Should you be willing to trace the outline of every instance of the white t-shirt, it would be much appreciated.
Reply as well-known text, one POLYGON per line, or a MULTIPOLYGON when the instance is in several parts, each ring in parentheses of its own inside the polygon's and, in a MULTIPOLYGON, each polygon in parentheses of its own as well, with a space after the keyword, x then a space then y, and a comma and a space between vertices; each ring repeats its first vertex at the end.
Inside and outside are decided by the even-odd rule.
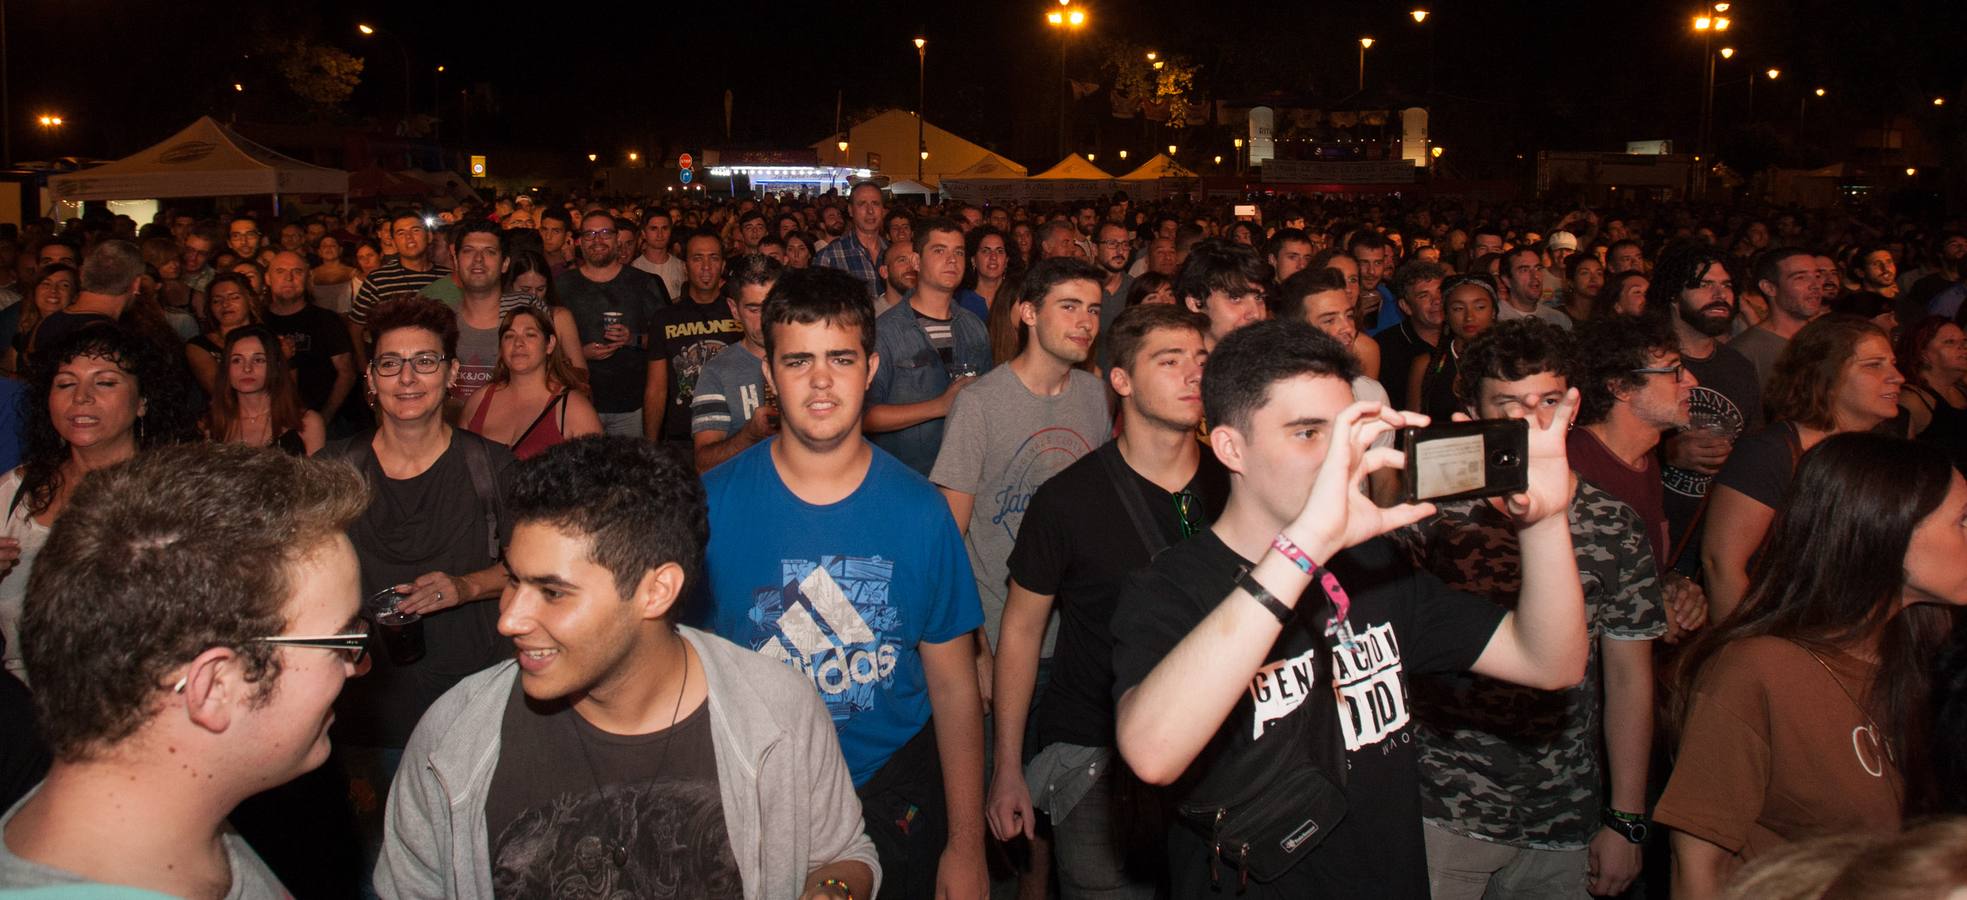
POLYGON ((10 509, 0 530, 0 536, 16 538, 20 543, 21 556, 14 566, 0 575, 0 635, 5 641, 4 668, 25 682, 27 678, 21 654, 18 628, 23 606, 27 582, 35 559, 48 538, 50 528, 33 520, 28 512, 29 500, 23 493, 18 504, 13 503, 22 486, 21 469, 15 469, 0 477, 0 509, 10 509))
POLYGON ((659 277, 663 282, 670 298, 674 301, 682 297, 682 289, 687 275, 686 266, 672 253, 662 264, 651 263, 645 255, 639 255, 632 261, 631 266, 639 270, 659 277))

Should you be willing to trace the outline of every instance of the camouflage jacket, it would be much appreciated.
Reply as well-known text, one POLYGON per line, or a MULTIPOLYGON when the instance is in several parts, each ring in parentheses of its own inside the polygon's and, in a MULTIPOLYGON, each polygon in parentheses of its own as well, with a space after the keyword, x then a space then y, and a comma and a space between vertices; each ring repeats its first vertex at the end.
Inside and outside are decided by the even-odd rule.
MULTIPOLYGON (((1428 822, 1456 832, 1519 847, 1555 850, 1583 849, 1597 829, 1601 794, 1601 717, 1598 639, 1647 640, 1664 634, 1666 626, 1656 568, 1641 519, 1628 505, 1582 480, 1570 510, 1571 532, 1583 589, 1592 646, 1585 681, 1571 689, 1548 693, 1467 673, 1417 678, 1413 684, 1424 814, 1428 822)), ((1520 556, 1515 532, 1505 515, 1481 500, 1444 504, 1437 517, 1395 535, 1417 565, 1461 589, 1513 609, 1520 589, 1520 556)))

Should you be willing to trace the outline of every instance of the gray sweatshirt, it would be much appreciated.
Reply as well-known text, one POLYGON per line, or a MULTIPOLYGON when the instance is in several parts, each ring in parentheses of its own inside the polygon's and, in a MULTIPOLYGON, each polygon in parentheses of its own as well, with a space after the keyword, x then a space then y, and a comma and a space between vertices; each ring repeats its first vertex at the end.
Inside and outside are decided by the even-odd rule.
MULTIPOLYGON (((864 833, 862 811, 829 716, 810 685, 781 664, 703 631, 678 627, 698 652, 706 677, 713 744, 726 827, 747 898, 796 898, 812 870, 838 861, 859 860, 873 870, 877 895, 881 876, 873 844, 864 833)), ((493 892, 484 803, 500 754, 502 717, 517 675, 517 662, 509 661, 469 677, 442 696, 423 716, 410 740, 388 798, 384 843, 373 881, 384 898, 491 898, 493 892)))

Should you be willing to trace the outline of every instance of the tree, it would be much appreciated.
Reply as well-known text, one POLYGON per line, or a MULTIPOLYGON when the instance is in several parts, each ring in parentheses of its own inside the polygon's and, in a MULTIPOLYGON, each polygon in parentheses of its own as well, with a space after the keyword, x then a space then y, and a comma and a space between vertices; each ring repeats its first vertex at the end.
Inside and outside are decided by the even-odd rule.
POLYGON ((1103 68, 1113 74, 1112 91, 1116 116, 1126 109, 1129 118, 1136 111, 1150 120, 1165 122, 1170 129, 1180 129, 1199 123, 1204 102, 1195 92, 1195 78, 1200 67, 1183 57, 1157 53, 1154 61, 1147 60, 1149 50, 1143 46, 1117 39, 1102 42, 1103 68))
POLYGON ((289 89, 318 113, 329 114, 337 110, 351 95, 360 82, 365 61, 337 48, 297 39, 290 42, 279 51, 277 68, 289 89))

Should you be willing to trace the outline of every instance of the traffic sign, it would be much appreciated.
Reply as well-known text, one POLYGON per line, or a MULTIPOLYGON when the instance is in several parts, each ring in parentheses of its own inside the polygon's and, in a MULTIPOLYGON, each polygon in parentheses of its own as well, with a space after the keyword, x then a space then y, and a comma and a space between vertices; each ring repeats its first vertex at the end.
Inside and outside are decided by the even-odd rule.
POLYGON ((692 170, 688 168, 683 168, 679 170, 679 179, 684 184, 690 184, 693 178, 692 170))
POLYGON ((693 158, 691 154, 687 153, 682 153, 678 159, 678 167, 681 169, 689 169, 693 167, 693 158))

